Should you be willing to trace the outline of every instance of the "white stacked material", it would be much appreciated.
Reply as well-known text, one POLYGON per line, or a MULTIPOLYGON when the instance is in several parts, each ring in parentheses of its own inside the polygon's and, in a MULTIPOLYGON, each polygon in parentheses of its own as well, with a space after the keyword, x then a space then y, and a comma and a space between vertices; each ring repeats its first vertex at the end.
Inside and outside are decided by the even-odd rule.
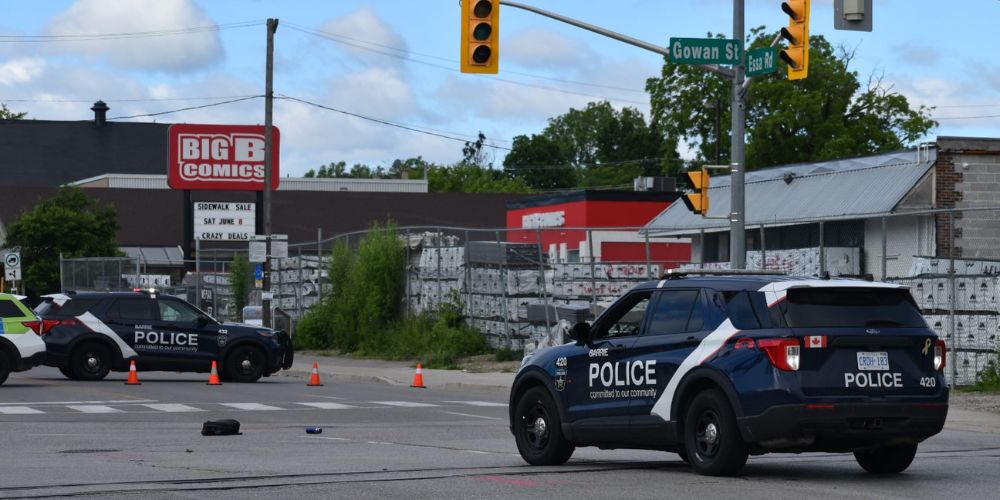
MULTIPOLYGON (((963 259, 954 259, 955 274, 962 275, 988 275, 997 276, 1000 272, 1000 261, 963 259)), ((917 276, 925 274, 949 274, 952 260, 946 258, 914 256, 911 261, 910 276, 917 276)))
POLYGON ((421 253, 418 264, 421 277, 435 279, 457 279, 464 271, 464 247, 424 247, 421 253))

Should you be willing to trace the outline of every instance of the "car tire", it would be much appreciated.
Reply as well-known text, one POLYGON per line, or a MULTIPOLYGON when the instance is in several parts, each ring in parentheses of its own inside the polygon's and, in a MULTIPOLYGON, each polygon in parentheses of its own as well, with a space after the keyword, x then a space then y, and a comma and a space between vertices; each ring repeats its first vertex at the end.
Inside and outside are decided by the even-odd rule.
POLYGON ((561 430, 561 421, 556 407, 549 393, 541 387, 534 387, 525 392, 517 401, 514 414, 514 431, 516 444, 522 458, 531 465, 559 465, 565 463, 574 452, 575 446, 566 439, 561 430))
POLYGON ((688 457, 688 462, 696 472, 703 475, 716 476, 730 476, 738 474, 748 459, 748 450, 737 428, 735 414, 724 394, 717 390, 707 390, 696 395, 688 406, 683 424, 684 442, 688 457))
POLYGON ((111 351, 107 346, 94 342, 88 342, 77 347, 71 355, 69 368, 75 379, 79 380, 94 381, 104 379, 110 371, 112 361, 111 351))
POLYGON ((67 366, 68 367, 58 367, 58 370, 66 377, 72 380, 78 380, 77 376, 71 368, 67 366))
POLYGON ((854 455, 858 463, 862 468, 871 473, 882 474, 894 474, 899 473, 907 469, 914 459, 918 446, 917 444, 906 444, 902 445, 887 446, 870 450, 859 451, 855 451, 854 455))
POLYGON ((238 383, 250 383, 255 382, 260 379, 263 373, 266 360, 265 356, 262 350, 252 346, 244 345, 236 347, 226 358, 226 363, 223 370, 227 380, 231 380, 238 383))
POLYGON ((12 361, 8 353, 3 350, 0 350, 0 385, 2 385, 8 378, 12 368, 12 361))

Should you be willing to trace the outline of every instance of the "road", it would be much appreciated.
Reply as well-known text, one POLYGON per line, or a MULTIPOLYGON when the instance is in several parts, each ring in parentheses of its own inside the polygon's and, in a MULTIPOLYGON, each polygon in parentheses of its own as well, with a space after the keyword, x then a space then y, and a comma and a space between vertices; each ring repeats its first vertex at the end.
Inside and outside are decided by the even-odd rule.
POLYGON ((327 382, 323 387, 307 387, 302 377, 275 376, 255 384, 206 385, 204 374, 143 373, 141 386, 124 386, 125 375, 115 373, 103 382, 69 382, 54 369, 40 368, 13 376, 0 390, 1 463, 0 498, 68 496, 157 499, 162 498, 485 498, 645 498, 658 497, 741 498, 860 497, 899 498, 994 498, 1000 486, 1000 433, 948 430, 923 444, 913 466, 904 474, 888 478, 864 474, 850 455, 805 454, 753 456, 740 478, 711 478, 695 475, 673 454, 647 451, 579 449, 565 467, 528 467, 519 457, 508 429, 505 396, 494 393, 404 387, 362 382, 327 382), (204 420, 234 418, 242 422, 242 436, 200 436, 204 420), (307 426, 323 427, 322 434, 306 434, 307 426))

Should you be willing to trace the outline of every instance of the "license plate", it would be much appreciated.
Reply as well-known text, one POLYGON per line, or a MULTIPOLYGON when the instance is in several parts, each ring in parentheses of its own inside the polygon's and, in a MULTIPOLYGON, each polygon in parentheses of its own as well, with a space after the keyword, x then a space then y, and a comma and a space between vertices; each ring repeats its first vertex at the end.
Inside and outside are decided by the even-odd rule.
POLYGON ((889 371, 888 352, 858 352, 857 357, 858 369, 862 371, 889 371))

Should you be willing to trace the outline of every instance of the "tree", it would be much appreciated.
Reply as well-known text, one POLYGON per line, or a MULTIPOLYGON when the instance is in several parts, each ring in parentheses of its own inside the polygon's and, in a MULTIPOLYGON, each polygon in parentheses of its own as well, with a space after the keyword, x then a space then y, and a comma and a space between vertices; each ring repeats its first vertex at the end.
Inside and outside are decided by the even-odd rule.
POLYGON ((16 112, 12 111, 4 104, 0 103, 0 119, 14 120, 23 119, 27 116, 27 112, 16 112))
MULTIPOLYGON (((928 117, 931 109, 923 106, 912 109, 906 98, 896 92, 880 78, 870 77, 863 86, 856 72, 848 69, 854 53, 841 49, 836 52, 823 36, 812 35, 810 39, 810 77, 797 81, 788 81, 785 63, 779 62, 777 74, 758 78, 751 84, 747 100, 747 138, 746 161, 748 169, 798 162, 817 161, 848 156, 857 156, 900 149, 924 136, 936 123, 928 117)), ((715 162, 715 142, 721 143, 722 163, 729 163, 730 153, 731 116, 729 110, 731 87, 730 82, 694 66, 665 62, 660 77, 648 79, 646 87, 650 94, 653 124, 669 137, 683 138, 697 153, 696 162, 715 162), (716 138, 715 102, 722 102, 721 130, 716 138)), ((761 27, 751 30, 751 48, 767 47, 774 36, 761 27)))
POLYGON ((243 310, 247 303, 248 297, 250 291, 251 275, 251 266, 246 255, 238 252, 233 258, 230 269, 230 279, 235 309, 235 314, 237 318, 242 318, 243 310))
POLYGON ((521 180, 509 177, 503 171, 486 168, 473 164, 462 162, 451 166, 429 165, 427 172, 428 188, 430 192, 498 193, 528 193, 533 190, 521 180))
POLYGON ((117 235, 118 227, 115 208, 87 198, 82 189, 75 187, 62 187, 55 197, 42 200, 30 211, 23 212, 18 220, 10 225, 5 244, 7 248, 20 248, 24 270, 23 277, 31 295, 58 291, 60 287, 60 253, 65 257, 101 257, 122 255, 117 246, 117 235))
MULTIPOLYGON (((619 110, 606 101, 588 103, 583 110, 571 109, 566 113, 551 119, 540 135, 554 143, 555 147, 533 138, 516 140, 511 152, 513 159, 504 166, 521 178, 532 178, 534 182, 541 182, 536 176, 526 176, 533 170, 568 163, 578 174, 578 184, 586 187, 631 184, 634 177, 662 175, 677 168, 678 163, 675 142, 667 139, 656 127, 648 126, 641 112, 628 106, 619 110)), ((544 183, 552 180, 540 180, 544 183)))
POLYGON ((532 188, 542 190, 551 190, 571 188, 577 185, 577 178, 576 171, 569 159, 570 155, 567 148, 562 146, 550 137, 540 134, 533 134, 529 137, 524 135, 516 136, 513 141, 513 147, 504 159, 504 171, 511 177, 521 179, 532 188))

